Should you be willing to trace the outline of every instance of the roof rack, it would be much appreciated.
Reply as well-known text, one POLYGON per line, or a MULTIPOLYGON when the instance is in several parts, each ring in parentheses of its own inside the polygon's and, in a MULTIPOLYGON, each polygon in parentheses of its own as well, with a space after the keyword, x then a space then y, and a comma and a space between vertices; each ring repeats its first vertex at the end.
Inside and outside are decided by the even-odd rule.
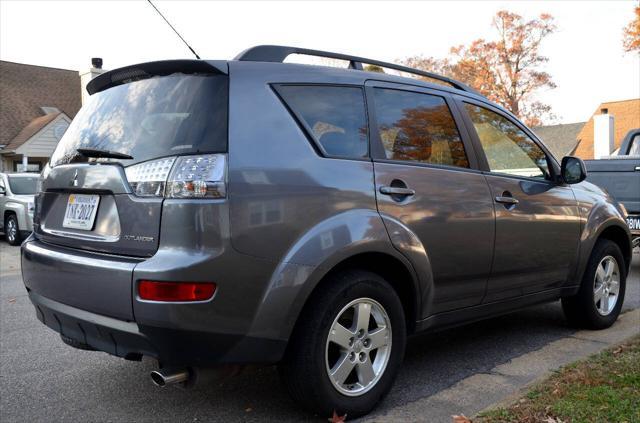
POLYGON ((378 66, 416 75, 422 76, 447 83, 453 87, 470 93, 479 94, 478 92, 462 82, 437 74, 396 64, 355 56, 338 53, 309 49, 288 46, 268 45, 253 46, 236 56, 234 60, 246 61, 278 62, 282 63, 290 54, 299 54, 311 56, 330 58, 348 61, 350 69, 363 70, 363 63, 378 66))

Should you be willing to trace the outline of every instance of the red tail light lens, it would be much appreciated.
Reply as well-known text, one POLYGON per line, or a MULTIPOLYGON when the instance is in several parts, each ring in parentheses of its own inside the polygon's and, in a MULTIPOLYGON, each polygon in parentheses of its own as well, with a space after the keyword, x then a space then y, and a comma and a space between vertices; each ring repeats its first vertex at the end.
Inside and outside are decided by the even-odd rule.
POLYGON ((175 282, 164 282, 143 280, 138 283, 138 294, 140 299, 154 301, 175 302, 205 301, 212 298, 216 289, 216 284, 207 282, 203 283, 175 282))

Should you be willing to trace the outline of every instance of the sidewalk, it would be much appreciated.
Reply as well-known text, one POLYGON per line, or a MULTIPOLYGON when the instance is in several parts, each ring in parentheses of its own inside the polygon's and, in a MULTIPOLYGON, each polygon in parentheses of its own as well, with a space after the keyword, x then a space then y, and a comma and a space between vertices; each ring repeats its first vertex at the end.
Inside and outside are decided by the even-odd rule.
POLYGON ((570 336, 550 343, 540 349, 523 355, 495 367, 488 373, 479 373, 462 380, 454 385, 431 396, 390 410, 384 414, 362 421, 379 422, 414 421, 427 422, 452 422, 452 416, 461 414, 471 417, 488 407, 516 397, 521 391, 547 375, 552 371, 577 360, 587 357, 640 333, 640 308, 622 314, 613 327, 602 331, 580 331, 570 336))

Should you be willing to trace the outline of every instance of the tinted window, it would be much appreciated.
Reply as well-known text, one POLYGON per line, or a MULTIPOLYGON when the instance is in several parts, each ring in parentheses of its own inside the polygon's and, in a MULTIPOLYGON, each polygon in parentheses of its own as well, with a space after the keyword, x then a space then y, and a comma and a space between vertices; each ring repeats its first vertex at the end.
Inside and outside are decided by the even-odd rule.
POLYGON ((368 152, 367 129, 364 100, 362 89, 357 87, 315 86, 286 86, 278 86, 277 90, 287 104, 307 126, 312 135, 322 146, 328 155, 349 158, 359 158, 366 157, 368 152))
POLYGON ((549 177, 548 163, 545 153, 538 145, 513 123, 504 117, 487 109, 471 104, 465 103, 465 107, 472 121, 485 153, 491 171, 519 176, 545 178, 549 177))
POLYGON ((35 194, 37 190, 37 186, 38 176, 28 177, 8 176, 8 180, 11 192, 17 195, 28 195, 35 194))
POLYGON ((203 152, 226 152, 228 77, 218 75, 196 75, 174 74, 169 76, 155 77, 116 86, 92 95, 76 116, 60 141, 51 159, 52 165, 68 162, 80 147, 103 149, 131 155, 135 159, 122 161, 127 165, 164 156, 203 152))
POLYGON ((419 162, 462 167, 470 167, 462 141, 450 111, 444 99, 438 96, 387 89, 374 89, 374 98, 379 135, 382 141, 387 159, 419 162))

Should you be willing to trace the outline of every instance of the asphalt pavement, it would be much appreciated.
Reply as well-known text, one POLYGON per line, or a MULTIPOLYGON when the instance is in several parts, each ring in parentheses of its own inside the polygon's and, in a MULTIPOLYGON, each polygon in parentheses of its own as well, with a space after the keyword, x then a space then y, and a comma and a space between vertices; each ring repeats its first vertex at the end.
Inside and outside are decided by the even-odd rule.
MULTIPOLYGON (((253 369, 224 382, 198 386, 190 390, 154 387, 148 375, 157 364, 148 358, 140 362, 130 362, 101 353, 76 350, 62 343, 58 335, 40 323, 22 285, 19 263, 19 249, 0 241, 0 421, 5 422, 23 421, 36 422, 89 421, 93 422, 170 421, 326 421, 299 411, 281 387, 274 366, 253 369)), ((383 417, 441 393, 460 382, 487 372, 526 354, 540 350, 577 333, 564 322, 559 301, 496 318, 433 334, 416 336, 410 340, 401 372, 391 392, 369 418, 383 417)), ((640 308, 640 255, 635 251, 623 311, 640 308)), ((403 419, 425 421, 425 414, 413 415, 404 413, 403 419)), ((458 414, 460 410, 450 404, 451 410, 440 410, 442 415, 458 414)))

